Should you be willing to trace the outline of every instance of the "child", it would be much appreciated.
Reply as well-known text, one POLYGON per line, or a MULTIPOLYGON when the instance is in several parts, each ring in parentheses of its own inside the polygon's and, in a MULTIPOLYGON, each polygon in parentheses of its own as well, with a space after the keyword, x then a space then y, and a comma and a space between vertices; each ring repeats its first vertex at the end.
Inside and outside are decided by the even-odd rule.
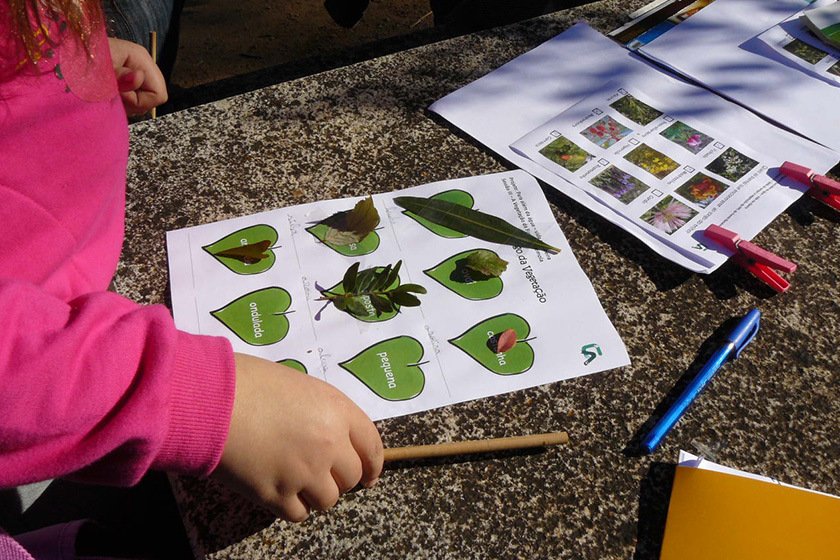
MULTIPOLYGON (((179 332, 164 306, 140 306, 106 290, 115 269, 122 244, 128 138, 125 113, 139 114, 166 100, 161 74, 141 46, 105 38, 100 7, 89 0, 0 0, 0 239, 0 315, 3 319, 0 347, 0 488, 57 477, 119 485, 135 484, 149 468, 195 475, 212 475, 288 520, 303 521, 311 510, 326 510, 356 484, 373 485, 382 469, 382 445, 377 430, 361 410, 336 389, 312 377, 262 359, 233 353, 227 340, 179 332)), ((8 535, 0 535, 0 554, 18 549, 8 535)))

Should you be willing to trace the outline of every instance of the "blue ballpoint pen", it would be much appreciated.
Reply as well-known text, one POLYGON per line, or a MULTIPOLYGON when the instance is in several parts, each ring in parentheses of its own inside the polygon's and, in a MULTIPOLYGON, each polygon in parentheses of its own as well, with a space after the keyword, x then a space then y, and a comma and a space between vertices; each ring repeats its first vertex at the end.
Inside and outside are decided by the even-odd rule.
POLYGON ((761 314, 757 309, 753 309, 744 317, 733 331, 727 338, 727 342, 721 346, 707 362, 665 414, 655 425, 641 443, 642 449, 648 453, 652 452, 681 417, 686 410, 729 357, 737 358, 743 349, 757 333, 761 314))

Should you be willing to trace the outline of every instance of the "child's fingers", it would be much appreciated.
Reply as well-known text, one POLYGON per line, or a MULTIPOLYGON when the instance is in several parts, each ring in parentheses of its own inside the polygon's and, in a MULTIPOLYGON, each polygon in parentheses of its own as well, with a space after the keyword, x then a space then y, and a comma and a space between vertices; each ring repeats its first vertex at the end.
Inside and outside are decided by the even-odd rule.
POLYGON ((370 487, 375 483, 382 471, 384 453, 381 438, 376 426, 362 413, 351 430, 350 435, 352 444, 361 461, 362 467, 362 476, 360 481, 363 486, 370 487))
POLYGON ((310 512, 310 506, 302 499, 300 495, 293 495, 284 500, 279 509, 274 508, 274 513, 285 520, 298 523, 304 521, 309 518, 310 512))
POLYGON ((331 471, 332 477, 340 493, 346 492, 354 488, 360 482, 363 472, 362 464, 355 450, 351 448, 337 460, 331 471))
POLYGON ((332 477, 328 475, 317 482, 310 482, 298 496, 312 509, 319 511, 326 511, 336 504, 340 496, 338 487, 332 477))

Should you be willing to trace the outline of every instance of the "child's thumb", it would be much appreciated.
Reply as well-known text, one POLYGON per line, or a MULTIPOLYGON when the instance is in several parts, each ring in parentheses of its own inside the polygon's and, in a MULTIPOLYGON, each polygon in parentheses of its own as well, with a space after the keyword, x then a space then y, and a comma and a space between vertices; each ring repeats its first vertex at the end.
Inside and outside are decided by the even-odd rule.
POLYGON ((144 74, 142 70, 134 70, 127 68, 121 68, 117 70, 117 81, 119 92, 126 92, 135 91, 140 88, 144 80, 144 74))

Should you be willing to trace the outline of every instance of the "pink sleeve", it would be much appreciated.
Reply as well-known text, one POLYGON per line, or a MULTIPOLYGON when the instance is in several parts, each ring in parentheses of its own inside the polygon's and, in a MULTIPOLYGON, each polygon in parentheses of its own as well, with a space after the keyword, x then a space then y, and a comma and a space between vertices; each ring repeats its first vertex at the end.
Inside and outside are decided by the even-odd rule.
POLYGON ((229 428, 235 382, 233 355, 228 340, 188 334, 177 330, 167 309, 162 306, 141 306, 111 292, 95 292, 64 302, 25 282, 5 279, 0 280, 0 315, 3 319, 0 357, 0 486, 11 486, 74 473, 74 478, 112 484, 135 484, 149 468, 199 475, 209 474, 218 464, 229 428))

